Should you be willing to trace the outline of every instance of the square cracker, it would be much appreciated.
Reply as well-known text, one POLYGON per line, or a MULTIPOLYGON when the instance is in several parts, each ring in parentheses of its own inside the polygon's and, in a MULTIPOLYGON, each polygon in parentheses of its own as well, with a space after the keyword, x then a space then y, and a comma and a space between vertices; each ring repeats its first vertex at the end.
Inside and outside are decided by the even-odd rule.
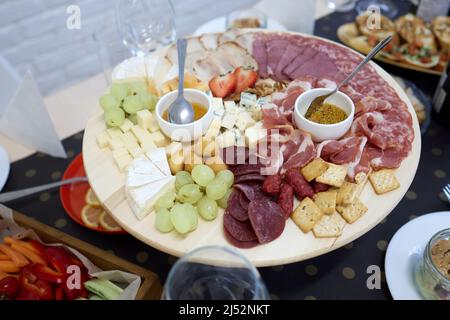
POLYGON ((341 235, 344 227, 346 223, 339 213, 335 212, 330 215, 324 215, 320 220, 313 228, 313 232, 316 238, 328 238, 337 237, 341 235))
POLYGON ((367 212, 368 208, 357 198, 352 204, 342 205, 337 205, 336 209, 348 223, 352 224, 353 223, 357 220, 366 212, 367 212))
POLYGON ((331 190, 329 191, 316 193, 313 198, 315 203, 323 212, 324 213, 328 215, 332 214, 335 212, 337 193, 339 192, 336 190, 331 190))
POLYGON ((354 200, 358 197, 358 193, 357 195, 359 189, 357 184, 345 181, 342 185, 338 190, 337 195, 336 202, 338 205, 345 204, 350 204, 354 202, 354 200))
POLYGON ((306 233, 313 229, 314 225, 320 220, 323 215, 322 210, 313 202, 311 198, 307 197, 303 199, 299 205, 292 214, 291 217, 293 220, 302 231, 306 233))
POLYGON ((305 179, 309 182, 313 180, 324 173, 328 168, 329 164, 322 159, 321 158, 317 158, 311 162, 300 170, 305 179))
POLYGON ((390 169, 383 169, 381 170, 372 172, 369 176, 369 179, 376 193, 380 195, 391 191, 396 189, 400 187, 400 184, 394 174, 394 170, 390 169))
POLYGON ((348 170, 346 166, 329 163, 329 167, 326 171, 316 178, 316 181, 325 184, 332 186, 339 187, 341 187, 345 180, 345 178, 347 174, 347 170, 348 170))

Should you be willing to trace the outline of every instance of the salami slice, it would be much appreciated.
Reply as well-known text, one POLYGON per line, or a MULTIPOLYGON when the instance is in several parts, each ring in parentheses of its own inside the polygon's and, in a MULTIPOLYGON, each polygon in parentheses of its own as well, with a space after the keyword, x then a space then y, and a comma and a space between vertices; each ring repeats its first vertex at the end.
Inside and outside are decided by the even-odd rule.
POLYGON ((257 237, 250 221, 244 222, 238 220, 226 212, 224 215, 224 227, 230 234, 233 238, 239 241, 252 241, 257 240, 257 237))
POLYGON ((256 183, 242 183, 240 184, 235 184, 234 187, 244 193, 247 198, 251 201, 255 200, 259 198, 264 198, 265 196, 263 193, 260 185, 256 183))
MULTIPOLYGON (((248 209, 248 208, 250 201, 246 196, 244 193, 240 192, 240 194, 239 201, 242 208, 247 211, 248 209)), ((248 218, 248 213, 247 216, 248 218)))
POLYGON ((280 236, 284 230, 286 221, 283 211, 278 204, 266 198, 262 198, 250 202, 248 212, 250 221, 258 240, 260 244, 271 242, 280 236))
POLYGON ((244 175, 253 174, 260 174, 261 170, 261 168, 264 166, 261 164, 247 164, 249 165, 245 165, 231 166, 230 165, 229 170, 233 172, 234 176, 236 177, 244 175))
POLYGON ((265 176, 263 176, 257 173, 251 173, 253 174, 248 174, 237 176, 234 181, 234 183, 239 183, 253 181, 258 182, 256 181, 264 182, 265 178, 265 176))
POLYGON ((302 174, 300 173, 299 169, 292 168, 287 171, 285 177, 286 181, 293 187, 295 194, 299 200, 303 200, 306 196, 312 198, 314 194, 314 190, 313 189, 304 178, 302 174))
POLYGON ((278 201, 277 201, 279 205, 283 211, 286 219, 288 219, 293 211, 294 199, 294 191, 292 186, 286 183, 282 185, 280 195, 279 193, 278 201))
POLYGON ((241 204, 241 203, 240 199, 242 195, 245 199, 246 198, 245 194, 243 194, 240 190, 236 189, 234 189, 230 196, 228 200, 226 211, 228 213, 234 218, 237 220, 242 221, 246 221, 249 219, 248 216, 248 205, 244 208, 241 204))
POLYGON ((240 241, 236 239, 224 228, 224 233, 225 237, 230 244, 238 248, 245 249, 253 248, 254 247, 258 245, 260 243, 256 240, 248 241, 240 241))

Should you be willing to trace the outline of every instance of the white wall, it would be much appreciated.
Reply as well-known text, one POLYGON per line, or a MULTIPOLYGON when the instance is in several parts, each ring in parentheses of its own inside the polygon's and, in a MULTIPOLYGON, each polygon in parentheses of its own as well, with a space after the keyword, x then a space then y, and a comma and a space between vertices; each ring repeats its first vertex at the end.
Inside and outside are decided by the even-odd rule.
MULTIPOLYGON (((92 39, 92 32, 99 24, 112 16, 114 8, 114 0, 0 0, 0 51, 22 75, 30 67, 43 93, 47 94, 75 82, 101 72, 101 68, 92 39), (67 7, 73 4, 79 5, 81 9, 81 30, 70 30, 66 29, 67 7)), ((173 0, 178 17, 178 25, 181 34, 188 34, 194 31, 198 26, 214 17, 219 16, 236 9, 250 6, 254 4, 256 0, 173 0)))

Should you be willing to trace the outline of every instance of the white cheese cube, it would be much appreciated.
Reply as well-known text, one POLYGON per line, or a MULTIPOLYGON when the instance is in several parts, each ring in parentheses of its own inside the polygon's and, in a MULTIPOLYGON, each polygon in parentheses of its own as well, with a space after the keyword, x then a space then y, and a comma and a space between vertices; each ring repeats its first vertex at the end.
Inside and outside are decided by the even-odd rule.
POLYGON ((113 157, 114 160, 120 172, 122 172, 126 171, 130 163, 131 163, 133 159, 130 154, 127 154, 116 157, 113 157))
POLYGON ((216 137, 216 143, 219 148, 225 148, 230 147, 235 145, 235 136, 233 132, 229 130, 228 130, 216 137))
POLYGON ((254 94, 253 94, 246 92, 242 92, 241 95, 240 106, 244 108, 249 108, 257 104, 257 96, 254 94))
POLYGON ((116 150, 125 147, 125 145, 123 141, 121 136, 117 136, 119 137, 112 138, 109 143, 110 143, 110 147, 112 150, 116 150))
POLYGON ((164 147, 166 144, 165 136, 160 132, 162 131, 157 131, 150 134, 152 140, 157 147, 164 147))
POLYGON ((250 113, 245 111, 240 113, 237 120, 235 125, 240 131, 244 131, 249 127, 253 126, 255 123, 250 113))
POLYGON ((140 111, 139 111, 136 113, 137 117, 137 121, 139 126, 140 126, 145 130, 149 130, 150 124, 152 123, 152 119, 153 115, 152 114, 149 110, 145 109, 140 111))
POLYGON ((257 122, 254 126, 250 127, 245 130, 245 141, 248 147, 251 148, 255 147, 258 143, 258 141, 267 137, 267 131, 263 126, 261 122, 257 122))
POLYGON ((127 149, 124 147, 117 149, 112 151, 113 158, 117 158, 122 156, 125 155, 129 154, 127 149))
POLYGON ((165 175, 169 176, 172 174, 171 173, 170 169, 165 150, 164 148, 159 148, 147 153, 146 154, 147 158, 165 175))
POLYGON ((224 104, 225 112, 228 113, 234 114, 238 114, 240 110, 239 109, 234 101, 225 101, 224 104))
POLYGON ((180 142, 176 142, 174 141, 169 145, 165 147, 166 156, 170 157, 171 156, 181 151, 183 147, 181 143, 180 142))
POLYGON ((233 128, 237 121, 238 117, 237 115, 232 113, 226 112, 222 120, 222 124, 221 125, 222 127, 227 129, 230 130, 233 128))
POLYGON ((211 107, 215 116, 220 117, 222 117, 225 112, 225 108, 224 107, 222 98, 212 98, 211 101, 211 107))
POLYGON ((211 122, 210 126, 204 136, 205 139, 209 140, 213 140, 217 137, 220 132, 221 126, 222 126, 222 122, 221 118, 218 117, 214 117, 213 121, 211 122))
POLYGON ((133 157, 134 158, 136 158, 142 155, 144 152, 142 148, 138 146, 135 147, 128 150, 129 152, 133 157))
POLYGON ((139 146, 136 138, 132 132, 128 131, 121 136, 121 138, 123 141, 126 148, 131 149, 136 147, 139 146))
POLYGON ((141 127, 138 125, 136 125, 131 128, 132 133, 135 135, 135 136, 141 145, 142 144, 147 141, 151 141, 152 140, 149 132, 145 130, 141 127))
POLYGON ((160 128, 156 117, 153 113, 150 122, 148 124, 148 130, 153 133, 154 132, 158 131, 160 128))
POLYGON ((105 131, 97 135, 96 139, 97 143, 100 148, 105 148, 109 146, 110 142, 110 138, 109 134, 105 131))
POLYGON ((245 140, 245 136, 241 133, 241 131, 237 129, 234 129, 232 130, 235 136, 235 146, 239 146, 244 147, 246 146, 245 140))
POLYGON ((110 128, 106 130, 108 134, 111 139, 118 137, 122 135, 122 131, 118 128, 117 128, 113 127, 115 128, 110 128))
POLYGON ((157 148, 157 147, 154 143, 154 142, 150 140, 151 141, 147 141, 141 144, 141 147, 144 152, 148 152, 153 150, 157 148))
POLYGON ((129 119, 125 119, 125 120, 121 126, 120 127, 121 131, 124 133, 129 132, 131 128, 132 127, 134 126, 133 121, 132 123, 129 119))

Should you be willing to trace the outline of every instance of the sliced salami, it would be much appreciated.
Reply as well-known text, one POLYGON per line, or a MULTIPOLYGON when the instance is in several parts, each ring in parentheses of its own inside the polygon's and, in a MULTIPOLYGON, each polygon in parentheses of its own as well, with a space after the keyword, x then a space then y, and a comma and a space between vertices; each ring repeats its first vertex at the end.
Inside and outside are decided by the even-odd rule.
POLYGON ((283 211, 278 204, 266 198, 262 198, 250 202, 249 209, 248 211, 251 224, 257 237, 259 243, 261 244, 270 242, 278 238, 284 230, 286 221, 283 211))
POLYGON ((261 164, 247 164, 245 165, 231 166, 230 165, 229 170, 233 172, 233 173, 236 178, 239 176, 251 174, 260 174, 261 170, 264 166, 261 164))
POLYGON ((290 185, 286 183, 281 187, 281 191, 280 193, 277 201, 279 205, 283 211, 286 219, 288 219, 293 211, 294 199, 294 190, 291 185, 290 185))
POLYGON ((247 241, 240 241, 236 239, 224 228, 224 233, 225 237, 230 244, 238 248, 243 249, 247 249, 255 247, 260 244, 259 243, 257 240, 247 241))
POLYGON ((228 200, 226 211, 229 214, 239 221, 246 221, 249 219, 248 216, 248 205, 244 208, 241 204, 241 196, 246 197, 240 190, 236 189, 234 189, 230 196, 228 200))
POLYGON ((265 176, 263 176, 257 173, 251 173, 253 174, 249 174, 241 175, 237 176, 234 181, 235 183, 239 183, 253 181, 258 182, 264 182, 265 178, 265 176))
POLYGON ((239 241, 252 241, 257 240, 257 237, 250 221, 243 222, 236 219, 228 213, 224 213, 224 227, 230 234, 233 238, 239 241))
MULTIPOLYGON (((247 211, 248 209, 248 208, 250 201, 246 196, 244 193, 240 192, 239 202, 240 202, 241 207, 247 211)), ((248 218, 248 213, 247 216, 248 218)))
POLYGON ((247 198, 251 201, 255 200, 259 198, 262 198, 267 197, 263 194, 261 186, 259 183, 242 183, 240 184, 235 184, 234 187, 244 193, 247 198))

